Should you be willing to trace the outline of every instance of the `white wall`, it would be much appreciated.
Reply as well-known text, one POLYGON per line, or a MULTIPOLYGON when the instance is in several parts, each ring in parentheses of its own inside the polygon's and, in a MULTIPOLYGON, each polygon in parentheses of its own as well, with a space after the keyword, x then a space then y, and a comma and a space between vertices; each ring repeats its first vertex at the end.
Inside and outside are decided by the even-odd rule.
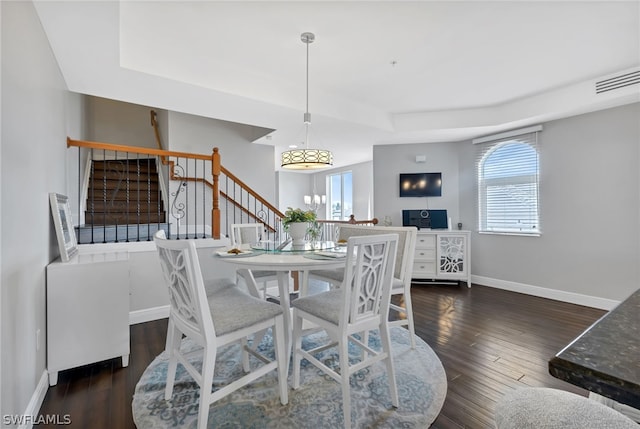
POLYGON ((46 362, 45 266, 58 256, 57 243, 49 211, 48 192, 68 193, 67 179, 66 136, 82 134, 80 121, 69 117, 69 111, 76 115, 79 98, 70 95, 59 70, 32 4, 28 2, 0 2, 2 41, 2 76, 1 193, 1 284, 1 342, 2 398, 0 416, 24 413, 34 392, 44 373, 46 362), (41 332, 40 349, 36 350, 36 330, 41 332))

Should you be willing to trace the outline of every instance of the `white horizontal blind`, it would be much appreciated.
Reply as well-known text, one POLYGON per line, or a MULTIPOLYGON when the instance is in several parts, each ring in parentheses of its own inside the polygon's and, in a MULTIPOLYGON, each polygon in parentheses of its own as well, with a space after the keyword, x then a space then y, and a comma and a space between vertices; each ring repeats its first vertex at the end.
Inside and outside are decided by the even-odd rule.
POLYGON ((539 192, 539 157, 537 131, 524 134, 512 136, 476 145, 476 166, 478 185, 479 228, 480 232, 488 232, 514 234, 540 235, 539 192))

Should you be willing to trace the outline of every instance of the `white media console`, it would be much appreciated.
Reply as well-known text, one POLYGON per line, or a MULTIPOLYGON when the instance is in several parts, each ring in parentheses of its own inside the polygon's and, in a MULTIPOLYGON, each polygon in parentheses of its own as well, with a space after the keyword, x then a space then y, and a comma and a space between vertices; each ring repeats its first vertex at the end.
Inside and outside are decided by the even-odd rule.
POLYGON ((468 287, 471 287, 470 260, 470 231, 430 230, 422 229, 418 231, 414 259, 412 280, 431 280, 466 281, 468 287))

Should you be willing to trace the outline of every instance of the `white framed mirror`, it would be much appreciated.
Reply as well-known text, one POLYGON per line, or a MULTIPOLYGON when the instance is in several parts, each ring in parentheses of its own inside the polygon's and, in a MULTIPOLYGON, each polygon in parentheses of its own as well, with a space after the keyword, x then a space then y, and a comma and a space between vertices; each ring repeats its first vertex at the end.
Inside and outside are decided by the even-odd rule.
POLYGON ((49 193, 51 212, 53 219, 60 251, 61 259, 63 262, 67 262, 78 252, 76 237, 72 221, 70 205, 67 196, 55 193, 49 193))

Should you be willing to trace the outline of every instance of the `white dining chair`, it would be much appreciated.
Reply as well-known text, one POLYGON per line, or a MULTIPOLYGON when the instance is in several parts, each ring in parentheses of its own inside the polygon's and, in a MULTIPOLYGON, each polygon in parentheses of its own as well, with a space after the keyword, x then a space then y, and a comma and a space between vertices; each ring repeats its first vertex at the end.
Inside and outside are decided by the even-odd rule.
POLYGON ((270 372, 277 369, 280 400, 283 405, 288 403, 287 368, 288 357, 285 351, 286 336, 284 331, 283 312, 280 306, 249 295, 238 288, 233 280, 227 279, 211 282, 205 287, 194 242, 190 240, 167 240, 163 231, 158 231, 154 237, 164 278, 169 289, 170 311, 165 351, 169 359, 165 392, 165 399, 169 400, 172 396, 178 361, 200 386, 200 395, 197 428, 202 429, 207 427, 209 408, 211 404, 270 372), (217 348, 239 341, 242 347, 242 364, 245 375, 220 389, 212 391, 217 348), (275 352, 275 360, 270 359, 247 346, 247 336, 272 328, 275 352), (185 353, 180 349, 183 335, 190 338, 201 347, 190 353, 185 353), (200 371, 189 361, 196 353, 202 353, 202 370, 200 371), (249 352, 261 361, 254 370, 250 369, 249 352))
MULTIPOLYGON (((411 294, 411 279, 413 268, 417 231, 415 227, 364 226, 356 225, 341 225, 338 232, 337 240, 346 240, 350 237, 394 233, 399 235, 398 247, 393 278, 392 295, 402 295, 403 306, 392 302, 389 308, 397 313, 398 317, 391 321, 391 326, 408 326, 410 333, 411 348, 415 348, 415 328, 411 294)), ((334 286, 338 286, 343 282, 344 268, 334 270, 319 270, 309 272, 309 278, 327 282, 334 286)))
POLYGON ((317 294, 299 298, 292 302, 293 312, 293 342, 294 346, 293 367, 293 389, 300 387, 300 373, 301 359, 305 359, 341 384, 344 421, 345 428, 351 428, 350 375, 379 361, 385 360, 391 400, 394 407, 398 407, 399 403, 391 347, 388 316, 392 279, 398 242, 397 233, 371 236, 352 237, 348 238, 345 274, 341 287, 317 294), (302 346, 302 337, 310 331, 303 331, 303 321, 308 321, 327 332, 330 343, 305 351, 302 346), (333 347, 337 348, 339 356, 339 371, 333 369, 317 358, 316 354, 333 347), (382 350, 374 350, 369 346, 366 333, 373 330, 379 330, 382 350), (348 349, 349 344, 353 344, 361 350, 359 362, 350 366, 348 349))
MULTIPOLYGON (((246 223, 242 224, 232 224, 230 227, 230 238, 232 248, 245 249, 249 249, 251 244, 260 242, 264 229, 264 225, 260 223, 246 223)), ((252 276, 256 284, 262 284, 262 288, 261 293, 263 298, 267 299, 268 282, 277 281, 277 274, 275 271, 255 270, 250 270, 246 272, 252 276)))

